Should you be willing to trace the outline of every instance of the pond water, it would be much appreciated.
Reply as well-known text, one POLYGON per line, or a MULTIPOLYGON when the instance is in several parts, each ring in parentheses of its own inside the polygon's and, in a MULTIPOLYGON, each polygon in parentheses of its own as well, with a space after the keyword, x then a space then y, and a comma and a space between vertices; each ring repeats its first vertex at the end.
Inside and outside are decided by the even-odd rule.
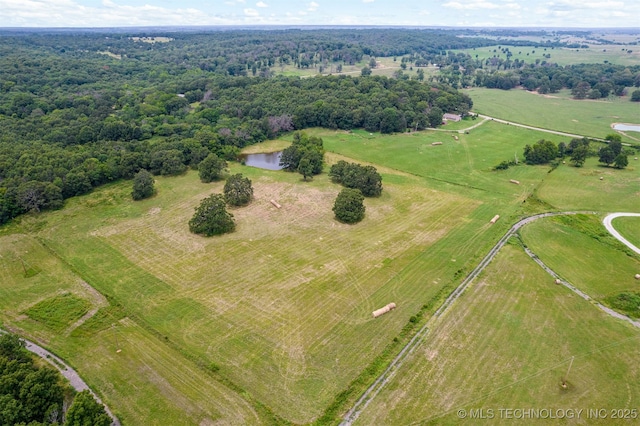
POLYGON ((279 163, 282 154, 282 150, 277 152, 269 153, 247 154, 240 155, 239 160, 245 164, 249 166, 265 169, 272 170, 281 170, 282 168, 279 163))
POLYGON ((623 131, 631 131, 640 132, 640 124, 636 125, 637 124, 615 124, 612 129, 623 131))

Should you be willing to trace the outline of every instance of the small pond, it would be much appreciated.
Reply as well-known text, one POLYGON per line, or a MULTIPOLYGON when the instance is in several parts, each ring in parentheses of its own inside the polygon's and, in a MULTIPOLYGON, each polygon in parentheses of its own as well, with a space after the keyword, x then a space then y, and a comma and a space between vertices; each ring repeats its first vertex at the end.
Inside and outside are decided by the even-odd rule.
POLYGON ((640 132, 640 124, 624 124, 618 123, 613 125, 613 129, 621 131, 631 131, 640 132))
POLYGON ((272 170, 281 170, 282 168, 279 163, 282 155, 282 150, 277 152, 269 153, 247 154, 243 154, 239 156, 239 160, 245 164, 249 166, 265 169, 272 170))

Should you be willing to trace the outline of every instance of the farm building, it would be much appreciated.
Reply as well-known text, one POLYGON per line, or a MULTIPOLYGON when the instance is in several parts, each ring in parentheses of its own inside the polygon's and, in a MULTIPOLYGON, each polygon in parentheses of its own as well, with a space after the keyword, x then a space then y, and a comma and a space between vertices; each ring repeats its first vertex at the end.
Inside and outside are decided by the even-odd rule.
POLYGON ((461 115, 455 114, 445 113, 443 116, 443 120, 457 122, 461 120, 462 119, 461 115))

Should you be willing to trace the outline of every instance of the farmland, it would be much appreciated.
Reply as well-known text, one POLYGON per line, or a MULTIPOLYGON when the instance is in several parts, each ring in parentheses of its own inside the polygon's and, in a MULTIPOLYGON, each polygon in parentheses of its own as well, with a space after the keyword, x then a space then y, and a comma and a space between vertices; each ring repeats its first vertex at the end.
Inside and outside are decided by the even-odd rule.
MULTIPOLYGON (((384 176, 384 196, 366 201, 367 213, 363 226, 340 225, 331 218, 331 202, 339 190, 324 174, 302 184, 299 175, 231 165, 231 173, 242 172, 254 182, 255 199, 249 207, 232 210, 239 225, 236 233, 207 240, 189 233, 185 225, 199 199, 222 188, 222 183, 200 184, 194 171, 174 178, 157 178, 158 196, 141 202, 130 201, 128 182, 115 183, 88 195, 71 199, 63 210, 25 218, 3 229, 3 252, 2 321, 37 337, 78 368, 126 422, 150 421, 168 416, 178 423, 180 409, 192 413, 186 421, 240 416, 248 422, 261 422, 273 414, 296 423, 311 422, 367 365, 372 354, 378 354, 420 308, 458 280, 518 216, 545 208, 529 200, 536 187, 552 178, 546 167, 520 166, 496 173, 491 167, 543 136, 539 132, 488 122, 466 134, 427 132, 389 136, 360 132, 308 131, 324 139, 330 164, 342 158, 375 164, 384 176), (106 296, 110 304, 76 329, 58 334, 28 313, 65 293, 94 306, 100 305, 81 283, 86 282, 106 296), (197 388, 234 395, 224 384, 249 390, 248 401, 236 396, 194 409, 197 388), (122 375, 121 363, 134 370, 142 391, 134 398, 126 393, 130 375, 122 375), (400 307, 390 315, 373 322, 369 312, 393 300, 400 307), (187 371, 205 369, 188 383, 175 383, 174 364, 187 371), (37 273, 27 279, 21 272, 20 257, 37 273), (487 222, 497 211, 504 219, 492 227, 487 222), (138 410, 152 400, 156 401, 154 411, 138 410), (278 211, 268 201, 276 198, 284 207, 278 211), (518 179, 522 184, 514 186, 508 179, 518 179), (256 400, 268 410, 253 407, 256 400)), ((613 187, 610 201, 620 198, 639 179, 635 170, 614 171, 629 182, 613 187)), ((589 181, 590 164, 582 170, 566 167, 563 171, 577 181, 589 181)), ((283 147, 287 139, 261 144, 264 152, 283 147)), ((67 328, 83 314, 79 311, 60 323, 67 328)))
MULTIPOLYGON (((629 102, 628 97, 593 101, 589 100, 575 100, 562 96, 546 95, 542 96, 523 90, 511 90, 507 91, 478 88, 465 90, 474 100, 474 111, 489 116, 496 117, 523 124, 593 137, 603 138, 608 134, 616 132, 610 127, 614 123, 636 123, 640 114, 640 104, 629 102)), ((628 136, 623 136, 623 141, 637 144, 640 137, 634 132, 628 132, 628 136)))
MULTIPOLYGON (((640 399, 639 372, 636 362, 639 356, 638 331, 610 318, 563 287, 554 285, 553 280, 516 245, 507 245, 487 270, 430 332, 421 348, 413 355, 410 366, 402 369, 364 412, 358 424, 460 424, 462 416, 473 410, 495 411, 494 423, 512 423, 514 418, 500 417, 500 409, 553 409, 604 407, 635 407, 640 399), (565 392, 560 386, 572 357, 576 357, 571 373, 568 378, 569 386, 565 392)), ((568 420, 569 424, 583 424, 587 415, 581 419, 568 420)), ((468 423, 478 422, 469 418, 468 423)))
POLYGON ((569 65, 587 63, 609 63, 619 65, 640 65, 640 51, 634 46, 608 45, 592 45, 588 48, 570 48, 564 47, 550 48, 527 46, 495 46, 480 47, 473 49, 462 49, 458 51, 471 55, 475 59, 485 60, 494 57, 507 59, 506 53, 502 52, 500 48, 508 48, 512 55, 509 59, 522 61, 529 63, 541 62, 543 61, 560 65, 569 65))
MULTIPOLYGON (((241 173, 253 182, 254 200, 246 207, 229 209, 237 223, 236 232, 207 239, 190 233, 187 224, 201 199, 223 191, 224 181, 202 184, 193 163, 177 176, 155 176, 156 196, 140 201, 131 200, 131 180, 114 179, 80 196, 69 196, 63 208, 21 215, 0 228, 0 326, 39 342, 74 366, 125 425, 334 424, 423 325, 430 327, 425 339, 364 411, 357 424, 458 424, 458 410, 503 408, 640 408, 639 330, 606 314, 553 280, 524 251, 525 246, 573 286, 612 308, 617 295, 638 292, 640 258, 611 237, 600 223, 608 211, 638 211, 640 163, 631 156, 625 169, 606 168, 590 156, 582 168, 568 164, 528 166, 522 160, 523 148, 541 139, 568 143, 570 138, 488 120, 466 118, 437 130, 392 133, 314 128, 304 131, 322 138, 326 150, 324 172, 307 182, 299 174, 257 169, 230 161, 228 174, 241 173), (331 207, 341 187, 328 178, 329 166, 341 160, 375 166, 383 178, 383 195, 365 199, 366 215, 361 223, 349 226, 335 220, 331 207), (542 219, 523 227, 441 317, 432 315, 464 278, 517 220, 541 212, 580 211, 580 214, 542 219), (398 309, 374 320, 370 313, 393 301, 398 309), (568 389, 559 387, 573 358, 568 389), (501 162, 519 160, 506 170, 494 170, 501 162)), ((638 110, 627 98, 594 102, 570 100, 565 90, 554 98, 518 91, 468 90, 477 112, 534 126, 604 138, 613 121, 637 122, 638 110)), ((164 147, 153 154, 219 150, 222 135, 230 138, 226 148, 237 148, 249 139, 237 116, 217 116, 224 109, 197 111, 200 102, 154 119, 158 127, 152 138, 140 140, 139 149, 164 147)), ((281 131, 276 138, 244 147, 244 154, 286 149, 295 136, 281 131)), ((624 217, 613 222, 623 235, 639 246, 638 218, 624 217)), ((85 161, 82 145, 68 148, 89 172, 121 161, 85 161)), ((124 108, 120 117, 151 110, 149 118, 138 117, 146 133, 154 113, 147 102, 124 108)), ((380 58, 374 75, 392 75, 400 66, 392 57, 380 58)), ((280 73, 310 76, 317 70, 280 66, 280 73)), ((366 60, 342 71, 359 74, 366 60)), ((138 142, 113 143, 114 153, 138 142)), ((20 157, 26 168, 38 155, 20 157)), ((622 141, 637 144, 632 133, 622 141)), ((272 116, 251 120, 262 125, 272 116)), ((260 109, 246 110, 260 118, 260 109)))

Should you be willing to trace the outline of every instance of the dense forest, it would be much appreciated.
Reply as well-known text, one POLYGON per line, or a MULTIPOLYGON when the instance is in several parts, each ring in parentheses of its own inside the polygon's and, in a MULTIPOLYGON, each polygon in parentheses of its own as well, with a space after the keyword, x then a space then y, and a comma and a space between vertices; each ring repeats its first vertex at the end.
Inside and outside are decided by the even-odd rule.
MULTIPOLYGON (((226 29, 215 31, 102 32, 97 30, 1 31, 0 36, 0 225, 22 213, 63 206, 63 199, 82 194, 101 184, 123 178, 130 179, 143 168, 155 174, 174 175, 195 167, 212 152, 224 160, 235 160, 241 148, 293 130, 315 127, 339 129, 361 128, 384 133, 412 131, 439 126, 444 113, 466 114, 472 107, 471 99, 454 88, 469 85, 506 88, 522 85, 532 89, 553 91, 563 87, 576 88, 576 96, 593 97, 619 93, 625 86, 640 85, 640 69, 605 65, 558 67, 551 64, 489 63, 450 50, 495 45, 495 41, 460 31, 395 29, 253 30, 226 29), (379 56, 395 56, 404 67, 436 66, 441 70, 432 81, 399 77, 328 75, 304 78, 279 75, 283 67, 327 69, 327 65, 360 64, 379 56)), ((540 47, 552 49, 563 44, 547 41, 540 47)), ((512 47, 533 42, 511 41, 512 47)))

